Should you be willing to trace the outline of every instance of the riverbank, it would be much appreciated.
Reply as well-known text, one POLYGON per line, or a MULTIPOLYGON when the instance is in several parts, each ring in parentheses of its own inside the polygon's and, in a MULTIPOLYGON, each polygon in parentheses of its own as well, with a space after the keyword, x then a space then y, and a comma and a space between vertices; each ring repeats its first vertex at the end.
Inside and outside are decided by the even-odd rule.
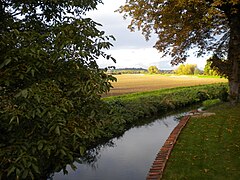
MULTIPOLYGON (((103 98, 102 101, 93 113, 93 117, 89 117, 89 121, 85 120, 81 133, 78 133, 76 141, 81 142, 80 148, 76 150, 72 163, 75 161, 83 162, 94 162, 98 155, 96 149, 109 140, 115 137, 120 136, 127 130, 132 127, 145 124, 148 118, 158 115, 163 115, 169 112, 177 111, 181 109, 201 102, 207 99, 214 99, 218 98, 224 100, 226 99, 228 87, 227 84, 213 84, 209 85, 205 85, 188 87, 182 87, 167 89, 163 89, 155 91, 139 93, 103 98), (90 122, 93 118, 95 123, 90 122)), ((66 162, 66 166, 72 162, 66 162)), ((66 169, 65 165, 64 173, 66 169)), ((74 169, 73 163, 72 165, 74 169)))
MULTIPOLYGON (((99 120, 97 125, 93 126, 92 124, 89 124, 88 129, 81 137, 87 137, 88 139, 83 139, 84 142, 89 142, 89 137, 91 137, 91 144, 99 143, 99 139, 111 138, 124 133, 128 129, 139 124, 144 123, 144 119, 151 117, 155 115, 163 115, 167 112, 176 111, 182 108, 190 106, 201 102, 208 99, 214 99, 218 98, 224 101, 227 97, 227 92, 228 88, 227 84, 217 84, 205 85, 186 87, 182 87, 166 89, 161 89, 156 91, 136 93, 123 95, 119 96, 115 96, 103 98, 103 104, 104 108, 98 108, 98 116, 99 120)), ((89 146, 87 145, 82 149, 84 150, 88 149, 89 146)))
POLYGON ((221 84, 202 85, 198 86, 182 87, 166 89, 161 89, 156 91, 135 93, 118 96, 113 96, 102 99, 107 103, 109 108, 108 117, 112 120, 111 125, 120 123, 127 124, 133 124, 138 123, 141 118, 150 117, 157 114, 163 114, 167 112, 176 110, 192 105, 196 104, 208 99, 214 99, 218 98, 224 101, 228 97, 227 92, 228 88, 227 84, 219 83, 221 84))
POLYGON ((239 179, 240 175, 240 135, 239 131, 240 127, 240 105, 235 106, 233 107, 226 103, 213 107, 207 110, 216 114, 216 115, 205 117, 191 117, 186 127, 185 127, 180 135, 168 161, 162 179, 217 179, 239 179))

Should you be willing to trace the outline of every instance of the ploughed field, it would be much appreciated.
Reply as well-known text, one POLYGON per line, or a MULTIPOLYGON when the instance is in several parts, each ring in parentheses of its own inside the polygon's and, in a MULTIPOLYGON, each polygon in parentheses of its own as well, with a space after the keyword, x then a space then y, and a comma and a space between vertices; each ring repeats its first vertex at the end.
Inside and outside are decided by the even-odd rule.
POLYGON ((108 94, 103 96, 114 96, 124 94, 139 92, 149 91, 156 90, 164 88, 170 88, 188 86, 192 86, 208 84, 216 83, 227 82, 227 79, 223 78, 200 78, 196 76, 183 76, 185 75, 179 76, 171 75, 169 76, 159 75, 155 75, 133 74, 124 74, 122 75, 116 75, 117 81, 112 83, 113 87, 108 94))

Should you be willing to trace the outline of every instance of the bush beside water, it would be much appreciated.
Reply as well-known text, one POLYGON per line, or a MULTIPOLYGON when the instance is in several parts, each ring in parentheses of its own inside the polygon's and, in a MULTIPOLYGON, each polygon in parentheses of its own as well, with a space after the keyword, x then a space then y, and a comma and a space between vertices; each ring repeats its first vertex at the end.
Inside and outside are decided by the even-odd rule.
POLYGON ((220 99, 222 101, 227 101, 228 92, 227 94, 228 88, 227 84, 214 84, 212 85, 206 85, 187 87, 183 87, 168 89, 163 89, 155 91, 138 93, 130 94, 126 95, 109 97, 104 99, 105 103, 106 103, 108 108, 106 118, 108 123, 106 123, 104 127, 104 131, 113 134, 121 132, 137 123, 142 119, 146 117, 150 117, 157 114, 163 114, 170 111, 178 110, 185 107, 202 102, 206 100, 220 99))
POLYGON ((202 102, 206 100, 217 99, 226 100, 228 95, 228 88, 227 84, 219 84, 206 85, 187 87, 183 87, 167 89, 163 89, 155 91, 136 93, 118 96, 103 98, 103 103, 102 108, 98 109, 99 114, 98 115, 99 122, 98 125, 94 125, 85 132, 82 142, 87 142, 86 137, 91 137, 92 141, 88 144, 84 144, 87 155, 85 153, 83 159, 90 162, 95 160, 94 155, 94 149, 88 150, 101 144, 114 137, 122 135, 126 130, 134 126, 144 123, 147 118, 157 115, 163 115, 169 112, 179 110, 182 108, 202 102))
POLYGON ((210 100, 205 100, 203 103, 203 107, 206 109, 210 107, 214 106, 222 102, 221 101, 220 99, 208 99, 210 100))

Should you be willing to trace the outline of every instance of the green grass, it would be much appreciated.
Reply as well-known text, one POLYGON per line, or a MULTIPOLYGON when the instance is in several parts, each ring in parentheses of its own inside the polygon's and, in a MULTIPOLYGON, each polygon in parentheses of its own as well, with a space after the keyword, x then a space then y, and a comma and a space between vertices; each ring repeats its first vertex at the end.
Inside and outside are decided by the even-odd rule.
POLYGON ((182 87, 167 89, 161 89, 156 91, 136 93, 117 96, 108 97, 103 99, 103 101, 109 109, 104 113, 103 122, 104 126, 101 126, 103 132, 107 132, 116 133, 124 131, 124 129, 131 127, 140 122, 147 117, 151 117, 155 115, 162 115, 168 112, 179 110, 184 107, 188 107, 192 105, 196 104, 208 99, 214 99, 218 98, 222 100, 226 99, 227 93, 227 89, 228 89, 226 84, 213 84, 211 85, 206 85, 187 87, 182 87))
MULTIPOLYGON (((147 97, 147 98, 150 96, 159 96, 169 94, 174 94, 175 92, 182 91, 186 91, 184 92, 186 96, 191 93, 191 91, 195 90, 200 91, 207 91, 209 87, 210 88, 213 87, 214 89, 210 91, 219 91, 215 88, 220 87, 226 87, 227 89, 227 83, 214 83, 216 84, 202 85, 196 86, 178 87, 164 89, 160 89, 151 91, 139 92, 129 94, 125 94, 117 96, 113 96, 105 97, 102 99, 106 101, 111 101, 115 100, 120 99, 124 101, 129 100, 133 101, 131 100, 147 97)), ((216 94, 216 92, 213 92, 213 94, 216 94)))
POLYGON ((217 105, 222 102, 221 101, 220 99, 209 99, 211 100, 206 100, 202 103, 204 108, 205 109, 206 109, 213 106, 217 105))
POLYGON ((215 112, 217 115, 203 118, 191 118, 189 122, 181 134, 173 150, 164 172, 163 179, 198 179, 224 180, 226 179, 231 180, 240 179, 240 110, 240 105, 233 107, 227 104, 222 104, 211 108, 207 111, 215 112))
POLYGON ((216 76, 204 75, 195 75, 199 78, 216 78, 220 79, 218 78, 227 79, 225 78, 220 76, 216 76))
POLYGON ((172 74, 163 74, 161 73, 157 74, 153 74, 147 73, 144 75, 149 75, 154 76, 152 75, 161 76, 184 76, 191 77, 206 78, 221 78, 226 79, 223 77, 219 76, 205 75, 186 75, 172 74))

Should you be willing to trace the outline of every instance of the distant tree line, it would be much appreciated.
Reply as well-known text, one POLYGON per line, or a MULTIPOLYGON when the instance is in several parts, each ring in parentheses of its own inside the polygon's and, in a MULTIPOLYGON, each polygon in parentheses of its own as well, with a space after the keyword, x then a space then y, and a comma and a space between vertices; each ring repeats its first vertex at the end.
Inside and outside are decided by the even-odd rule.
POLYGON ((145 73, 154 74, 169 74, 188 75, 201 75, 218 76, 220 75, 217 69, 212 67, 212 62, 209 58, 204 68, 204 70, 200 70, 197 66, 196 64, 182 64, 175 70, 161 70, 156 66, 149 66, 149 68, 148 69, 140 68, 119 68, 117 69, 111 68, 108 70, 108 74, 116 75, 125 74, 147 74, 145 73))
POLYGON ((116 69, 110 69, 108 70, 108 74, 116 75, 125 74, 144 74, 148 72, 147 69, 141 68, 120 68, 116 69))
POLYGON ((146 73, 155 74, 172 74, 175 72, 172 70, 161 70, 159 69, 155 66, 151 66, 147 69, 141 68, 119 68, 117 69, 111 68, 108 70, 108 74, 116 75, 125 74, 148 74, 146 73))

